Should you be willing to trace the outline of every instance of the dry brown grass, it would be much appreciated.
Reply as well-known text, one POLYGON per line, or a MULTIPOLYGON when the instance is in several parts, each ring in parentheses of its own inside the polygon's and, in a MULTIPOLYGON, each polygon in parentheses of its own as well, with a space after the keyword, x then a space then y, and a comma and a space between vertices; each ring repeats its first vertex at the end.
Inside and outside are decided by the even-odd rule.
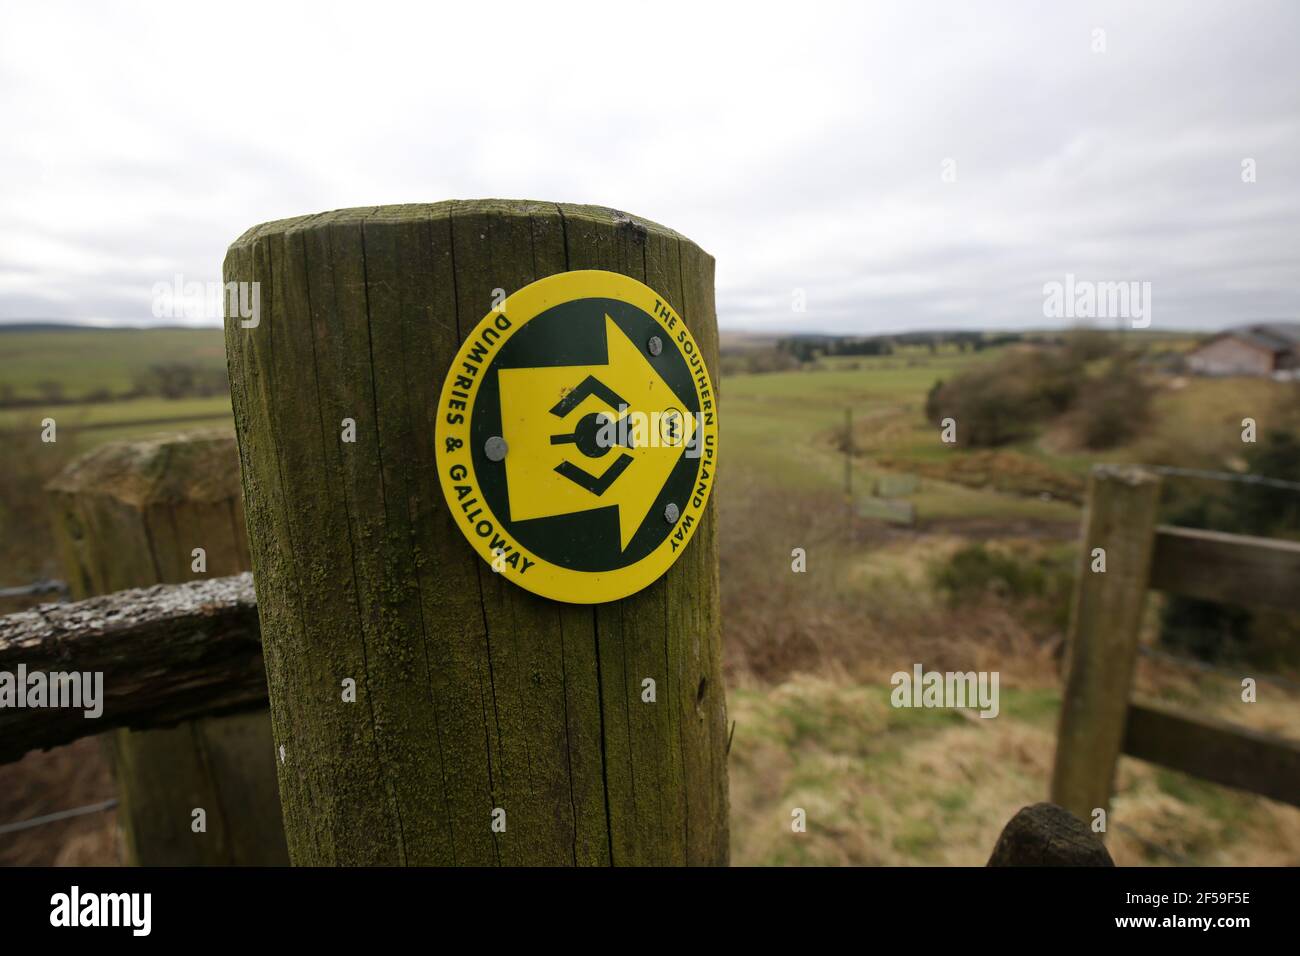
MULTIPOLYGON (((104 801, 116 796, 107 759, 98 738, 86 738, 50 751, 28 753, 21 761, 0 765, 0 824, 14 822, 104 801)), ((12 834, 0 835, 0 865, 64 865, 93 866, 118 865, 119 859, 115 812, 111 810, 47 824, 12 834)))
POLYGON ((737 723, 731 763, 733 862, 738 864, 901 865, 983 865, 1003 825, 1021 806, 1043 799, 1054 746, 1051 726, 966 715, 961 712, 901 710, 890 707, 887 684, 861 684, 804 675, 772 688, 740 688, 732 694, 731 712, 737 723), (791 832, 791 811, 798 806, 808 813, 807 833, 791 832))
POLYGON ((1047 630, 1029 628, 1004 601, 991 600, 953 608, 936 598, 929 581, 930 564, 949 555, 964 542, 959 537, 895 529, 864 520, 849 524, 842 501, 775 490, 757 481, 730 480, 719 497, 722 526, 722 577, 725 662, 728 678, 776 682, 797 673, 835 673, 854 679, 876 679, 920 661, 929 668, 966 669, 1005 665, 1042 678, 1052 670, 1051 654, 1059 635, 1047 630), (805 573, 791 571, 791 550, 803 547, 808 558, 805 573))
MULTIPOLYGON (((931 588, 930 568, 970 541, 965 535, 845 525, 843 502, 776 491, 751 476, 731 481, 719 498, 722 520, 724 626, 730 716, 737 722, 730 758, 732 862, 742 865, 983 865, 1004 823, 1021 807, 1047 797, 1059 707, 1058 632, 1032 604, 989 593, 952 607, 931 588), (928 670, 999 671, 1003 713, 990 720, 966 712, 894 709, 889 702, 889 675, 918 662, 928 670), (807 573, 795 575, 789 566, 792 547, 807 549, 807 573), (791 832, 791 811, 798 806, 808 813, 808 832, 791 832)), ((1120 865, 1215 864, 1300 865, 1300 810, 1124 758, 1118 777, 1107 844, 1120 865)), ((1264 730, 1291 734, 1300 723, 1300 696, 1269 687, 1255 705, 1242 705, 1234 681, 1143 659, 1136 675, 1139 692, 1264 730)), ((1031 533, 992 539, 990 546, 1026 555, 1052 538, 1031 533)))
MULTIPOLYGON (((886 686, 857 684, 838 678, 800 675, 773 687, 741 686, 730 692, 730 712, 737 724, 730 761, 733 863, 740 865, 983 865, 1006 821, 1022 806, 1045 799, 1054 754, 1056 698, 1053 693, 1003 686, 1004 713, 987 720, 957 712, 893 710, 886 686), (808 832, 793 833, 791 812, 797 807, 807 811, 808 832)), ((1120 765, 1107 842, 1118 865, 1300 865, 1300 810, 1125 758, 1120 765)))
MULTIPOLYGON (((773 488, 758 474, 725 471, 718 500, 722 537, 724 633, 730 716, 737 722, 729 763, 735 864, 982 865, 1004 823, 1022 806, 1045 798, 1054 750, 1059 691, 1055 656, 1060 636, 1025 605, 991 593, 952 607, 933 591, 929 570, 971 539, 951 528, 922 532, 848 520, 842 499, 773 488), (1001 675, 1002 713, 993 720, 953 711, 901 710, 889 706, 889 675, 918 662, 930 670, 997 670, 1001 675), (808 812, 808 833, 792 834, 790 811, 799 806, 808 812), (790 551, 799 546, 807 551, 807 573, 792 573, 790 551)), ((1121 763, 1107 844, 1121 864, 1300 864, 1300 811, 1126 759, 1121 763)), ((86 740, 0 768, 0 823, 111 798, 112 781, 96 740, 86 740)), ((1265 687, 1259 702, 1244 711, 1231 681, 1141 661, 1137 678, 1140 691, 1262 729, 1291 734, 1300 723, 1300 699, 1265 687)), ((108 864, 118 861, 112 812, 0 837, 0 864, 108 864)), ((1024 553, 1045 543, 1032 527, 1001 526, 979 535, 994 546, 1024 553)))

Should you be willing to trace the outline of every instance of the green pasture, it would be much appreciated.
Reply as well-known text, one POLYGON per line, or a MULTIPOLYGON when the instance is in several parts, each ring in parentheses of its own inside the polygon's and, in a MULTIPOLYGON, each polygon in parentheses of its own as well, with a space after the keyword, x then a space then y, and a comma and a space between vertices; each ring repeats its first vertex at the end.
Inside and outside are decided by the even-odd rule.
POLYGON ((111 402, 40 406, 0 410, 0 429, 25 434, 38 435, 45 419, 52 418, 56 425, 59 443, 69 443, 76 451, 86 451, 106 442, 137 438, 164 432, 182 432, 200 428, 234 427, 229 396, 177 399, 145 398, 111 402))
MULTIPOLYGON (((1032 493, 1036 479, 1054 490, 1059 480, 1078 486, 1096 461, 1177 462, 1180 448, 1202 448, 1208 431, 1232 438, 1233 424, 1250 415, 1263 423, 1276 403, 1277 383, 1254 379, 1187 379, 1162 385, 1151 430, 1130 446, 1093 454, 1062 448, 1047 433, 1000 451, 984 471, 953 467, 957 457, 973 453, 946 445, 923 415, 926 394, 937 379, 948 380, 975 364, 998 360, 1005 348, 963 351, 948 343, 933 351, 923 346, 906 346, 887 356, 835 356, 796 371, 724 375, 720 386, 723 467, 775 487, 817 493, 843 494, 845 483, 844 430, 846 411, 852 413, 852 487, 860 514, 889 516, 908 511, 921 521, 967 518, 1072 521, 1078 514, 1068 495, 1032 493)), ((229 397, 66 402, 83 396, 119 395, 131 389, 136 376, 153 365, 178 362, 216 369, 225 363, 221 329, 177 329, 0 331, 0 398, 61 397, 62 401, 22 408, 0 408, 0 429, 39 429, 42 419, 53 416, 78 451, 108 441, 200 427, 226 427, 230 420, 229 397)), ((1172 337, 1160 347, 1178 349, 1187 344, 1172 337)), ((1225 466, 1231 465, 1232 443, 1223 443, 1225 466)))
MULTIPOLYGON (((1023 441, 988 453, 947 445, 923 415, 927 392, 937 380, 949 380, 976 363, 997 361, 1004 348, 964 353, 950 347, 934 353, 918 347, 885 357, 835 357, 797 371, 729 375, 722 380, 720 413, 724 468, 735 468, 758 480, 805 491, 842 494, 845 486, 844 430, 847 410, 852 418, 852 488, 861 513, 883 515, 892 509, 872 507, 872 495, 899 496, 897 478, 911 478, 901 495, 913 508, 916 520, 973 519, 1048 521, 1074 521, 1088 470, 1096 463, 1132 463, 1207 466, 1230 470, 1239 464, 1241 421, 1249 416, 1263 429, 1280 413, 1287 386, 1267 379, 1151 376, 1156 392, 1148 425, 1132 442, 1101 452, 1072 447, 1058 428, 1048 427, 1023 441)), ((1161 346, 1172 348, 1186 343, 1172 338, 1161 346)))
MULTIPOLYGON (((722 425, 724 466, 746 471, 762 480, 807 491, 842 493, 845 485, 845 456, 842 437, 848 411, 853 425, 852 487, 864 513, 875 513, 868 500, 907 468, 879 465, 880 458, 925 462, 965 453, 945 444, 923 415, 926 393, 936 380, 950 378, 974 363, 992 361, 1001 350, 963 353, 951 348, 932 355, 926 348, 886 357, 840 357, 823 362, 817 369, 727 377, 722 383, 720 421, 722 425)), ((991 519, 1074 520, 1077 508, 1065 502, 972 487, 918 475, 920 480, 906 496, 919 520, 978 517, 991 519)))
POLYGON ((220 328, 182 329, 90 329, 80 328, 7 331, 0 327, 0 397, 10 389, 14 398, 42 397, 53 387, 60 389, 63 397, 71 400, 105 391, 116 396, 130 390, 137 375, 152 365, 181 362, 220 369, 225 365, 223 333, 220 328))

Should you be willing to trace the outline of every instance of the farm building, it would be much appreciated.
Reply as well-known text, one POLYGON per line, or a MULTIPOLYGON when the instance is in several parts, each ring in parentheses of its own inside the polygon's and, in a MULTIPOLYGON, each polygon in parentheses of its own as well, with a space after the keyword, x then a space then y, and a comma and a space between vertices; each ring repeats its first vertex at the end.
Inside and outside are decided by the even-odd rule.
POLYGON ((1300 322, 1275 322, 1242 326, 1227 330, 1213 337, 1186 355, 1187 365, 1191 371, 1209 375, 1246 375, 1267 376, 1282 372, 1294 373, 1300 369, 1300 322))

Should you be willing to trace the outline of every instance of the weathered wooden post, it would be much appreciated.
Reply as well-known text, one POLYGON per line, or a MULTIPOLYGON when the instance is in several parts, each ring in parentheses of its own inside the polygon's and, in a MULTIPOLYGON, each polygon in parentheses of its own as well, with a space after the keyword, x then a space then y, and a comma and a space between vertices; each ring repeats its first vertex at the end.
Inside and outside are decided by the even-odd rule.
POLYGON ((1025 866, 1114 866, 1113 861, 1099 835, 1080 819, 1057 805, 1049 803, 1038 803, 1020 809, 1003 829, 986 864, 990 867, 1025 866))
MULTIPOLYGON (((492 512, 514 543, 471 545, 475 534, 498 536, 474 493, 454 508, 462 465, 439 466, 461 439, 439 436, 459 401, 448 369, 470 363, 464 387, 500 388, 496 422, 510 421, 483 445, 476 417, 472 454, 478 472, 520 467, 554 447, 567 456, 571 480, 597 496, 618 476, 608 461, 653 454, 633 438, 588 473, 577 468, 613 449, 588 445, 582 428, 601 424, 600 412, 527 452, 514 437, 522 419, 565 415, 601 384, 502 386, 506 373, 456 353, 464 340, 481 341, 499 366, 505 339, 479 323, 515 331, 547 302, 535 280, 559 274, 603 288, 634 277, 664 300, 631 310, 618 301, 509 340, 517 349, 536 348, 534 384, 578 364, 603 369, 622 348, 661 372, 673 354, 718 367, 712 258, 672 230, 612 210, 535 202, 481 201, 346 210, 255 226, 231 246, 224 265, 226 283, 259 283, 260 314, 227 317, 226 340, 290 856, 296 864, 721 864, 727 861, 726 719, 721 669, 717 542, 712 509, 703 498, 653 497, 641 530, 655 540, 674 527, 695 531, 665 574, 629 596, 600 603, 563 603, 535 595, 522 541, 534 510, 538 527, 573 517, 540 486, 563 468, 547 469, 537 487, 509 483, 509 509, 499 499, 492 512), (665 333, 635 338, 648 321, 665 333)), ((580 543, 567 559, 533 571, 579 577, 591 553, 580 543)), ((626 497, 582 527, 618 528, 626 497)), ((672 440, 683 421, 665 408, 661 434, 672 440)), ((483 498, 505 493, 480 474, 483 498)), ((707 391, 708 427, 714 429, 715 397, 707 391)), ((627 379, 632 390, 653 384, 649 375, 627 379)))
POLYGON ((1090 474, 1078 577, 1076 582, 1066 656, 1066 673, 1050 799, 1082 820, 1091 823, 1095 809, 1109 810, 1115 767, 1123 742, 1143 613, 1149 583, 1160 484, 1158 476, 1140 469, 1098 466, 1090 474))
MULTIPOLYGON (((79 459, 48 485, 65 566, 75 599, 151 584, 181 582, 248 571, 249 563, 239 485, 237 448, 231 436, 212 432, 104 445, 79 459), (204 572, 194 571, 201 548, 204 572)), ((281 822, 269 714, 264 710, 187 722, 168 729, 112 732, 111 739, 127 862, 138 865, 284 865, 289 861, 281 822), (195 832, 194 810, 203 809, 206 831, 195 832)))

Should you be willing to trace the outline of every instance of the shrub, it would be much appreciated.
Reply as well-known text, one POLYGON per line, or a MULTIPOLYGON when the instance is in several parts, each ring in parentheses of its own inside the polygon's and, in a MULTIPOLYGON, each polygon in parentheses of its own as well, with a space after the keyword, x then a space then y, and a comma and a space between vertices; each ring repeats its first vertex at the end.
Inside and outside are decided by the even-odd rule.
MULTIPOLYGON (((1160 641, 1166 646, 1206 661, 1230 661, 1248 659, 1251 664, 1287 669, 1300 668, 1300 616, 1258 609, 1244 609, 1173 595, 1166 602, 1162 611, 1160 641)), ((1294 490, 1230 481, 1224 489, 1211 489, 1187 503, 1171 517, 1173 524, 1267 537, 1300 538, 1300 496, 1294 490)), ((1245 452, 1248 473, 1300 482, 1300 437, 1293 431, 1278 429, 1265 432, 1258 443, 1245 452)))
POLYGON ((1143 381, 1131 362, 1117 359, 1101 378, 1087 381, 1080 391, 1076 406, 1076 424, 1081 445, 1092 450, 1112 448, 1125 443, 1135 437, 1143 428, 1149 419, 1153 390, 1143 381))
POLYGON ((1074 361, 1087 362, 1112 356, 1120 351, 1120 343, 1114 334, 1095 328, 1077 328, 1067 334, 1065 340, 1067 352, 1074 361))
POLYGON ((1079 353, 1070 350, 1037 352, 1022 356, 1006 370, 1008 374, 1023 376, 1027 386, 1038 394, 1047 414, 1061 414, 1073 405, 1085 381, 1084 362, 1079 353))
POLYGON ((927 395, 924 415, 934 425, 951 416, 957 423, 957 444, 975 447, 997 447, 1028 438, 1042 422, 1072 411, 1084 446, 1094 449, 1113 447, 1131 439, 1146 422, 1153 392, 1140 377, 1138 355, 1122 353, 1111 337, 1099 332, 1074 332, 1062 345, 1008 353, 995 363, 972 368, 947 383, 936 382, 927 395), (1101 360, 1107 363, 1101 378, 1089 378, 1089 363, 1101 360))
MULTIPOLYGON (((1231 530, 1254 535, 1300 537, 1300 495, 1294 490, 1270 486, 1234 482, 1229 487, 1227 503, 1236 525, 1231 530)), ((1251 446, 1245 454, 1248 472, 1300 483, 1300 434, 1279 429, 1268 430, 1259 442, 1251 446)))
POLYGON ((934 382, 927 393, 924 408, 925 419, 935 425, 939 424, 942 417, 940 410, 939 397, 944 386, 944 381, 940 379, 934 382))
POLYGON ((1038 363, 1036 357, 1030 354, 1009 356, 1001 361, 972 369, 937 387, 927 399, 926 410, 935 424, 949 416, 957 422, 957 444, 975 447, 995 447, 1017 441, 1030 435, 1035 424, 1050 413, 1055 401, 1050 389, 1044 387, 1043 375, 1033 374, 1038 363))
POLYGON ((932 574, 935 587, 946 594, 952 602, 956 602, 987 594, 1017 598, 1024 598, 1043 594, 1045 584, 1045 576, 1041 568, 1020 560, 1011 555, 991 550, 977 543, 962 547, 947 560, 934 568, 932 574))
POLYGON ((63 401, 65 393, 63 383, 53 380, 43 380, 36 383, 35 387, 40 396, 44 401, 57 403, 63 401))
POLYGON ((949 605, 954 607, 992 597, 1016 602, 1020 605, 1017 615, 1025 624, 1062 635, 1068 626, 1077 552, 1073 545, 1056 546, 1027 555, 988 549, 982 543, 963 546, 946 561, 931 568, 931 577, 936 590, 945 595, 949 605))
POLYGON ((223 394, 229 390, 226 369, 182 362, 153 364, 146 370, 135 377, 134 390, 137 395, 152 395, 168 399, 176 399, 193 396, 204 397, 223 394))

